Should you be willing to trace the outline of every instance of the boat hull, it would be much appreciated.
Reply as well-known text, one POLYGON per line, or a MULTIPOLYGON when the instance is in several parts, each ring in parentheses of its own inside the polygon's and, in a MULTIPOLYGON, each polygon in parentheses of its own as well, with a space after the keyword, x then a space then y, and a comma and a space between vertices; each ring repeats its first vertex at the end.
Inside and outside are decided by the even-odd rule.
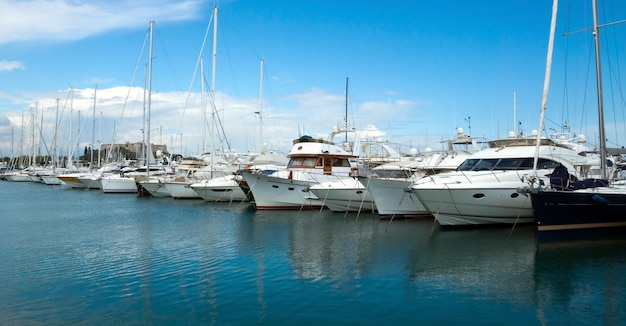
POLYGON ((172 198, 177 199, 200 199, 201 197, 190 187, 190 183, 186 181, 181 182, 175 181, 164 182, 164 185, 167 190, 172 198))
POLYGON ((19 182, 31 182, 33 181, 31 177, 27 174, 18 173, 14 174, 10 174, 6 176, 6 178, 8 181, 19 182))
POLYGON ((101 176, 95 175, 84 175, 86 176, 78 177, 78 178, 83 185, 85 189, 89 190, 90 189, 102 189, 101 178, 101 176))
POLYGON ((367 178, 362 178, 361 182, 366 185, 368 191, 372 197, 377 209, 378 214, 382 217, 433 217, 415 194, 410 191, 410 187, 413 181, 400 179, 367 178))
POLYGON ((69 188, 81 189, 85 188, 84 184, 82 183, 81 182, 79 178, 82 174, 63 174, 65 175, 61 175, 57 176, 57 179, 59 179, 63 185, 69 188))
POLYGON ((171 197, 169 190, 165 186, 163 182, 157 179, 155 180, 148 180, 140 181, 139 183, 143 189, 149 193, 152 197, 162 198, 171 197))
POLYGON ((456 226, 525 224, 534 222, 531 200, 528 195, 518 193, 518 188, 524 187, 522 183, 512 184, 508 183, 494 183, 491 187, 461 188, 453 184, 444 185, 440 187, 420 188, 413 188, 413 191, 441 226, 456 226))
POLYGON ((539 234, 578 233, 590 233, 599 232, 622 231, 626 229, 626 189, 604 188, 594 189, 571 191, 554 191, 534 192, 530 194, 535 216, 535 222, 539 234))
POLYGON ((376 208, 372 197, 362 184, 356 178, 347 178, 336 181, 327 182, 311 186, 310 191, 323 202, 324 205, 334 212, 350 212, 375 211, 376 208))
POLYGON ((61 185, 61 181, 55 176, 42 176, 41 179, 44 184, 49 185, 61 185))
POLYGON ((246 172, 242 172, 241 175, 245 180, 251 192, 254 199, 254 204, 257 210, 282 210, 311 209, 320 208, 324 206, 323 202, 316 197, 313 193, 309 191, 309 187, 314 183, 308 181, 271 176, 246 172))
POLYGON ((101 188, 104 193, 137 193, 138 189, 136 183, 134 179, 129 177, 110 176, 101 178, 101 188))
POLYGON ((198 183, 192 184, 191 187, 203 200, 213 202, 235 202, 248 201, 248 197, 244 192, 240 186, 234 175, 228 175, 230 176, 219 177, 207 180, 204 180, 198 183))

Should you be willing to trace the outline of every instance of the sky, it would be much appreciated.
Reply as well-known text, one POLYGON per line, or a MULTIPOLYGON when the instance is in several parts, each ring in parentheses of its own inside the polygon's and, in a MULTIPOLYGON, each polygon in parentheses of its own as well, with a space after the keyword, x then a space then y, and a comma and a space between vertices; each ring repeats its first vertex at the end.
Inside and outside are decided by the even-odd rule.
MULTIPOLYGON (((487 140, 506 137, 510 130, 528 135, 539 126, 551 16, 552 2, 543 0, 517 1, 415 1, 233 0, 211 1, 187 0, 81 0, 0 0, 0 157, 32 153, 32 140, 41 145, 41 153, 55 149, 62 154, 103 143, 141 142, 149 125, 151 143, 166 144, 171 152, 194 155, 211 149, 211 144, 237 152, 258 152, 261 145, 287 153, 297 136, 326 137, 334 126, 346 124, 358 130, 369 130, 371 136, 420 151, 442 148, 440 141, 454 137, 458 127, 467 133, 487 140), (149 21, 154 21, 152 61, 149 57, 149 21), (213 9, 218 8, 216 30, 213 9)), ((598 133, 595 69, 593 49, 591 1, 560 0, 546 114, 546 132, 563 131, 566 123, 573 134, 584 134, 593 147, 598 133)), ((626 143, 623 88, 626 24, 617 24, 601 28, 605 118, 610 148, 626 143)), ((600 25, 626 19, 626 2, 610 0, 600 3, 600 25)))

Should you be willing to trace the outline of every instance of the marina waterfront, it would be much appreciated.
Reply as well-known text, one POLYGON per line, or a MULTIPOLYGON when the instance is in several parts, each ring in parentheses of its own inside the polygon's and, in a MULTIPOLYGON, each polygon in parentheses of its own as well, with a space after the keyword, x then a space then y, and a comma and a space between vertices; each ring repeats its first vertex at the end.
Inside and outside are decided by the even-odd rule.
POLYGON ((176 200, 168 198, 144 198, 129 194, 104 194, 100 191, 73 190, 33 183, 1 182, 2 214, 0 221, 0 323, 4 325, 135 325, 140 324, 163 325, 231 325, 235 324, 300 325, 340 324, 345 325, 393 324, 536 325, 626 325, 626 237, 579 240, 538 240, 534 226, 464 230, 442 230, 431 220, 380 220, 376 214, 334 213, 327 210, 297 211, 256 211, 246 203, 208 203, 202 200, 176 200))

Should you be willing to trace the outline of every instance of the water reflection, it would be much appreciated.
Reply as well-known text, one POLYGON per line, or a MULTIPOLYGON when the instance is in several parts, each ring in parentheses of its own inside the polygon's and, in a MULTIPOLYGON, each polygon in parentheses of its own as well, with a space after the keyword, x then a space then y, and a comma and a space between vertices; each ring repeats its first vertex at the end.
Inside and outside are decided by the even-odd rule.
POLYGON ((302 323, 383 324, 582 324, 586 323, 625 324, 626 277, 626 237, 567 241, 546 241, 538 239, 532 226, 514 229, 440 230, 432 220, 406 220, 382 221, 374 214, 337 214, 326 211, 256 211, 244 205, 139 198, 132 196, 107 196, 90 192, 61 192, 37 185, 16 185, 3 189, 0 182, 0 196, 22 196, 18 190, 40 199, 29 211, 16 201, 7 200, 4 208, 9 214, 0 219, 0 300, 0 322, 12 324, 64 324, 88 321, 98 324, 125 324, 182 322, 201 324, 297 324, 302 323))
POLYGON ((623 308, 626 303, 626 242, 626 237, 609 237, 578 240, 569 239, 563 240, 542 240, 538 241, 534 276, 536 300, 539 308, 548 320, 554 320, 564 315, 576 320, 587 320, 592 316, 597 324, 614 325, 626 323, 626 313, 623 308))

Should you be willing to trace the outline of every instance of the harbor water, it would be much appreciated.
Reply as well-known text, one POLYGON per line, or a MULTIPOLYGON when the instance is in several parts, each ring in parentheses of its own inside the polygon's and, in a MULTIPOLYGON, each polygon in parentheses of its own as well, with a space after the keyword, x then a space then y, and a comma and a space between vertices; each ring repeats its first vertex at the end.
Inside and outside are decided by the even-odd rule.
POLYGON ((201 200, 176 200, 165 198, 144 198, 129 194, 104 194, 96 190, 74 190, 34 183, 0 182, 2 213, 0 219, 0 325, 314 325, 368 325, 391 324, 433 325, 625 325, 626 317, 626 237, 578 240, 538 240, 533 226, 464 230, 441 230, 433 220, 380 220, 375 213, 333 213, 329 211, 256 211, 247 203, 208 203, 201 200))

